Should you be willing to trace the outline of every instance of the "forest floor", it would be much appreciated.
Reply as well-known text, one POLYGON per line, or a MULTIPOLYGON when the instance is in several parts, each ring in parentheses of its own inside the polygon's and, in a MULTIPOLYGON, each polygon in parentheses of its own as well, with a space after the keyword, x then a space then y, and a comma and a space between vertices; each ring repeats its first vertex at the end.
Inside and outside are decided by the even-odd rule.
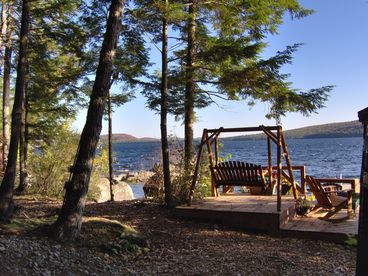
POLYGON ((56 201, 34 199, 30 197, 16 198, 17 206, 13 223, 9 225, 0 225, 0 275, 355 275, 356 250, 348 246, 319 241, 284 238, 276 238, 265 235, 230 230, 213 224, 179 220, 173 217, 172 211, 153 202, 138 200, 120 202, 88 203, 84 215, 85 219, 80 240, 73 244, 63 243, 61 244, 47 238, 45 234, 45 227, 37 227, 55 219, 61 203, 56 201))

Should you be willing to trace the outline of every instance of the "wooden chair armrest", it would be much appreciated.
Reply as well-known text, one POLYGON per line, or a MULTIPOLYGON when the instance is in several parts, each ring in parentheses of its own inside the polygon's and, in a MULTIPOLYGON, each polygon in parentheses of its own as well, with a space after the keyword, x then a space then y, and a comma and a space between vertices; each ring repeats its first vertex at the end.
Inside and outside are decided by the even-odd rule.
POLYGON ((335 194, 338 192, 335 190, 330 190, 328 191, 324 191, 320 193, 327 194, 335 194))
POLYGON ((322 185, 323 189, 328 191, 331 190, 337 191, 339 190, 337 186, 337 185, 330 184, 328 185, 322 185))
POLYGON ((329 194, 333 193, 338 195, 341 196, 345 196, 349 199, 351 199, 353 194, 354 190, 350 189, 346 190, 342 190, 334 191, 327 191, 323 193, 325 194, 329 194), (339 195, 341 194, 338 194, 342 192, 347 194, 345 195, 339 195))

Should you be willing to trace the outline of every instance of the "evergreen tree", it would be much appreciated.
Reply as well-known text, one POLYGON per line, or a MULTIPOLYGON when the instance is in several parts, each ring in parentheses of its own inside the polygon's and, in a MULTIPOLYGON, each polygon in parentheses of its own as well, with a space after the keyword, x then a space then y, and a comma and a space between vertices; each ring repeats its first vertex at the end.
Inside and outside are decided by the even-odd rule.
POLYGON ((62 208, 58 218, 54 224, 52 230, 52 236, 59 240, 73 240, 78 237, 81 229, 82 218, 90 176, 92 168, 92 164, 102 126, 102 118, 106 99, 110 85, 112 74, 113 60, 118 38, 120 34, 121 20, 123 12, 124 0, 112 0, 110 7, 106 30, 101 50, 100 57, 89 105, 86 124, 82 132, 71 181, 66 184, 66 191, 62 208))
POLYGON ((37 5, 31 5, 32 17, 30 21, 32 28, 29 45, 30 51, 27 70, 28 75, 25 95, 24 114, 20 144, 20 178, 17 194, 24 193, 28 186, 27 158, 29 145, 37 147, 45 143, 50 144, 54 137, 59 134, 63 125, 76 115, 80 102, 80 95, 78 87, 78 83, 86 73, 85 58, 81 51, 85 46, 85 40, 79 23, 75 18, 82 1, 57 1, 53 2, 40 0, 37 5), (74 41, 69 37, 74 36, 74 41))
MULTIPOLYGON (((6 10, 6 22, 1 23, 6 25, 6 32, 3 43, 5 47, 4 56, 3 82, 3 91, 2 114, 2 168, 2 172, 5 168, 7 163, 8 150, 9 128, 9 105, 10 93, 11 65, 12 49, 13 19, 13 3, 6 3, 6 1, 2 1, 2 15, 6 10)), ((5 30, 5 27, 1 28, 5 30)))
MULTIPOLYGON (((144 31, 148 34, 157 49, 160 48, 155 44, 161 43, 161 71, 149 76, 149 82, 143 82, 144 87, 142 94, 146 97, 150 108, 156 110, 160 115, 161 146, 163 169, 163 176, 165 199, 165 203, 171 206, 173 198, 171 184, 170 167, 170 157, 169 144, 167 130, 167 115, 171 107, 170 100, 168 93, 170 84, 169 79, 170 70, 169 69, 169 55, 170 51, 168 34, 170 24, 174 25, 181 21, 185 18, 184 11, 184 5, 179 1, 170 1, 166 0, 160 1, 150 1, 140 0, 135 2, 135 6, 134 13, 140 25, 144 27, 144 31)), ((171 36, 171 39, 177 39, 171 36)))
POLYGON ((12 113, 11 134, 10 144, 8 158, 8 162, 6 167, 5 174, 0 187, 0 220, 5 221, 10 219, 13 214, 13 193, 16 170, 16 166, 20 133, 21 129, 22 111, 22 106, 25 84, 27 52, 29 28, 29 21, 30 17, 29 12, 30 8, 30 4, 28 0, 23 0, 22 5, 21 30, 20 35, 20 41, 17 71, 17 75, 13 109, 12 113))
POLYGON ((293 18, 301 18, 308 15, 313 11, 302 8, 296 0, 281 1, 243 1, 239 0, 227 1, 200 1, 190 0, 187 8, 188 14, 187 23, 178 27, 183 37, 187 37, 187 44, 185 49, 176 52, 179 63, 173 76, 177 81, 173 82, 171 94, 177 104, 173 108, 177 114, 183 114, 185 127, 185 161, 188 165, 193 155, 193 137, 194 111, 196 107, 205 107, 215 102, 217 98, 234 100, 245 99, 250 105, 258 101, 270 103, 270 110, 266 117, 278 119, 288 111, 296 111, 308 114, 322 107, 328 92, 333 88, 329 86, 304 92, 293 89, 287 81, 288 76, 279 72, 282 65, 291 62, 293 52, 298 48, 298 44, 291 46, 268 59, 264 59, 260 57, 266 46, 263 40, 267 34, 276 34, 278 26, 282 23, 284 14, 288 11, 293 18), (180 80, 184 75, 186 82, 184 87, 180 80))
MULTIPOLYGON (((164 185, 165 199, 165 203, 170 206, 172 204, 172 200, 170 168, 169 147, 167 129, 167 108, 168 102, 167 98, 168 92, 168 22, 166 14, 167 10, 162 17, 162 48, 161 52, 162 56, 162 61, 161 92, 161 108, 160 113, 161 143, 163 166, 164 185)), ((168 0, 163 0, 166 10, 169 3, 168 0)))

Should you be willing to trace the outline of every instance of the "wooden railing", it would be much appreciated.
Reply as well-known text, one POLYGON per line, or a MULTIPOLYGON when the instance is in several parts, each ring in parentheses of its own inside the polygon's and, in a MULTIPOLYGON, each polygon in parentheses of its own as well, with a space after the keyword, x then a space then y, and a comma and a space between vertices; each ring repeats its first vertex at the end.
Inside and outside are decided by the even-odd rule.
POLYGON ((315 178, 315 180, 316 180, 323 184, 325 183, 328 184, 349 184, 351 185, 351 189, 355 192, 353 193, 359 193, 360 191, 360 186, 359 179, 350 179, 344 178, 340 179, 336 178, 315 178))
MULTIPOLYGON (((300 189, 305 195, 306 189, 306 179, 305 181, 306 175, 306 170, 305 166, 291 166, 291 169, 294 171, 299 171, 300 173, 301 182, 300 185, 301 185, 300 189)), ((289 175, 285 172, 289 171, 287 166, 282 166, 282 176, 291 183, 291 179, 289 175)), ((277 172, 277 166, 273 166, 272 168, 272 172, 275 173, 277 172)), ((266 166, 262 166, 262 170, 266 171, 266 172, 270 169, 266 166)), ((266 177, 267 179, 267 176, 266 177)))

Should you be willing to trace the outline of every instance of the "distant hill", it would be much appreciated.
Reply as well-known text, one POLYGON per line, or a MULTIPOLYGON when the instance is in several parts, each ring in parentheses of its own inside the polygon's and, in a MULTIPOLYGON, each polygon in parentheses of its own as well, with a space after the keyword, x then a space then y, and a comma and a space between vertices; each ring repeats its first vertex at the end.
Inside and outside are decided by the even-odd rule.
MULTIPOLYGON (((138 138, 134 136, 127 134, 122 133, 120 134, 113 134, 112 137, 112 141, 113 143, 126 142, 146 142, 159 141, 159 139, 152 138, 148 137, 138 138)), ((108 137, 108 135, 101 135, 101 139, 106 141, 108 137)))
MULTIPOLYGON (((303 139, 312 138, 326 138, 349 137, 362 137, 362 127, 360 121, 351 121, 347 122, 335 123, 310 126, 301 128, 284 131, 285 137, 290 138, 298 139, 305 138, 303 139)), ((140 138, 127 134, 121 133, 123 134, 113 134, 113 143, 126 142, 149 142, 160 141, 159 139, 147 137, 140 138)), ((243 140, 260 139, 264 137, 264 134, 256 134, 254 135, 246 135, 223 138, 221 139, 228 140, 243 140)), ((107 140, 107 135, 101 135, 101 140, 107 140)))
MULTIPOLYGON (((285 137, 290 138, 298 139, 305 138, 303 139, 314 138, 327 138, 350 137, 362 137, 363 131, 362 125, 357 121, 350 121, 348 122, 334 123, 318 125, 311 126, 295 129, 284 131, 285 137)), ((263 137, 263 134, 256 134, 254 135, 245 135, 226 138, 223 139, 236 140, 240 140, 259 139, 263 137)))

